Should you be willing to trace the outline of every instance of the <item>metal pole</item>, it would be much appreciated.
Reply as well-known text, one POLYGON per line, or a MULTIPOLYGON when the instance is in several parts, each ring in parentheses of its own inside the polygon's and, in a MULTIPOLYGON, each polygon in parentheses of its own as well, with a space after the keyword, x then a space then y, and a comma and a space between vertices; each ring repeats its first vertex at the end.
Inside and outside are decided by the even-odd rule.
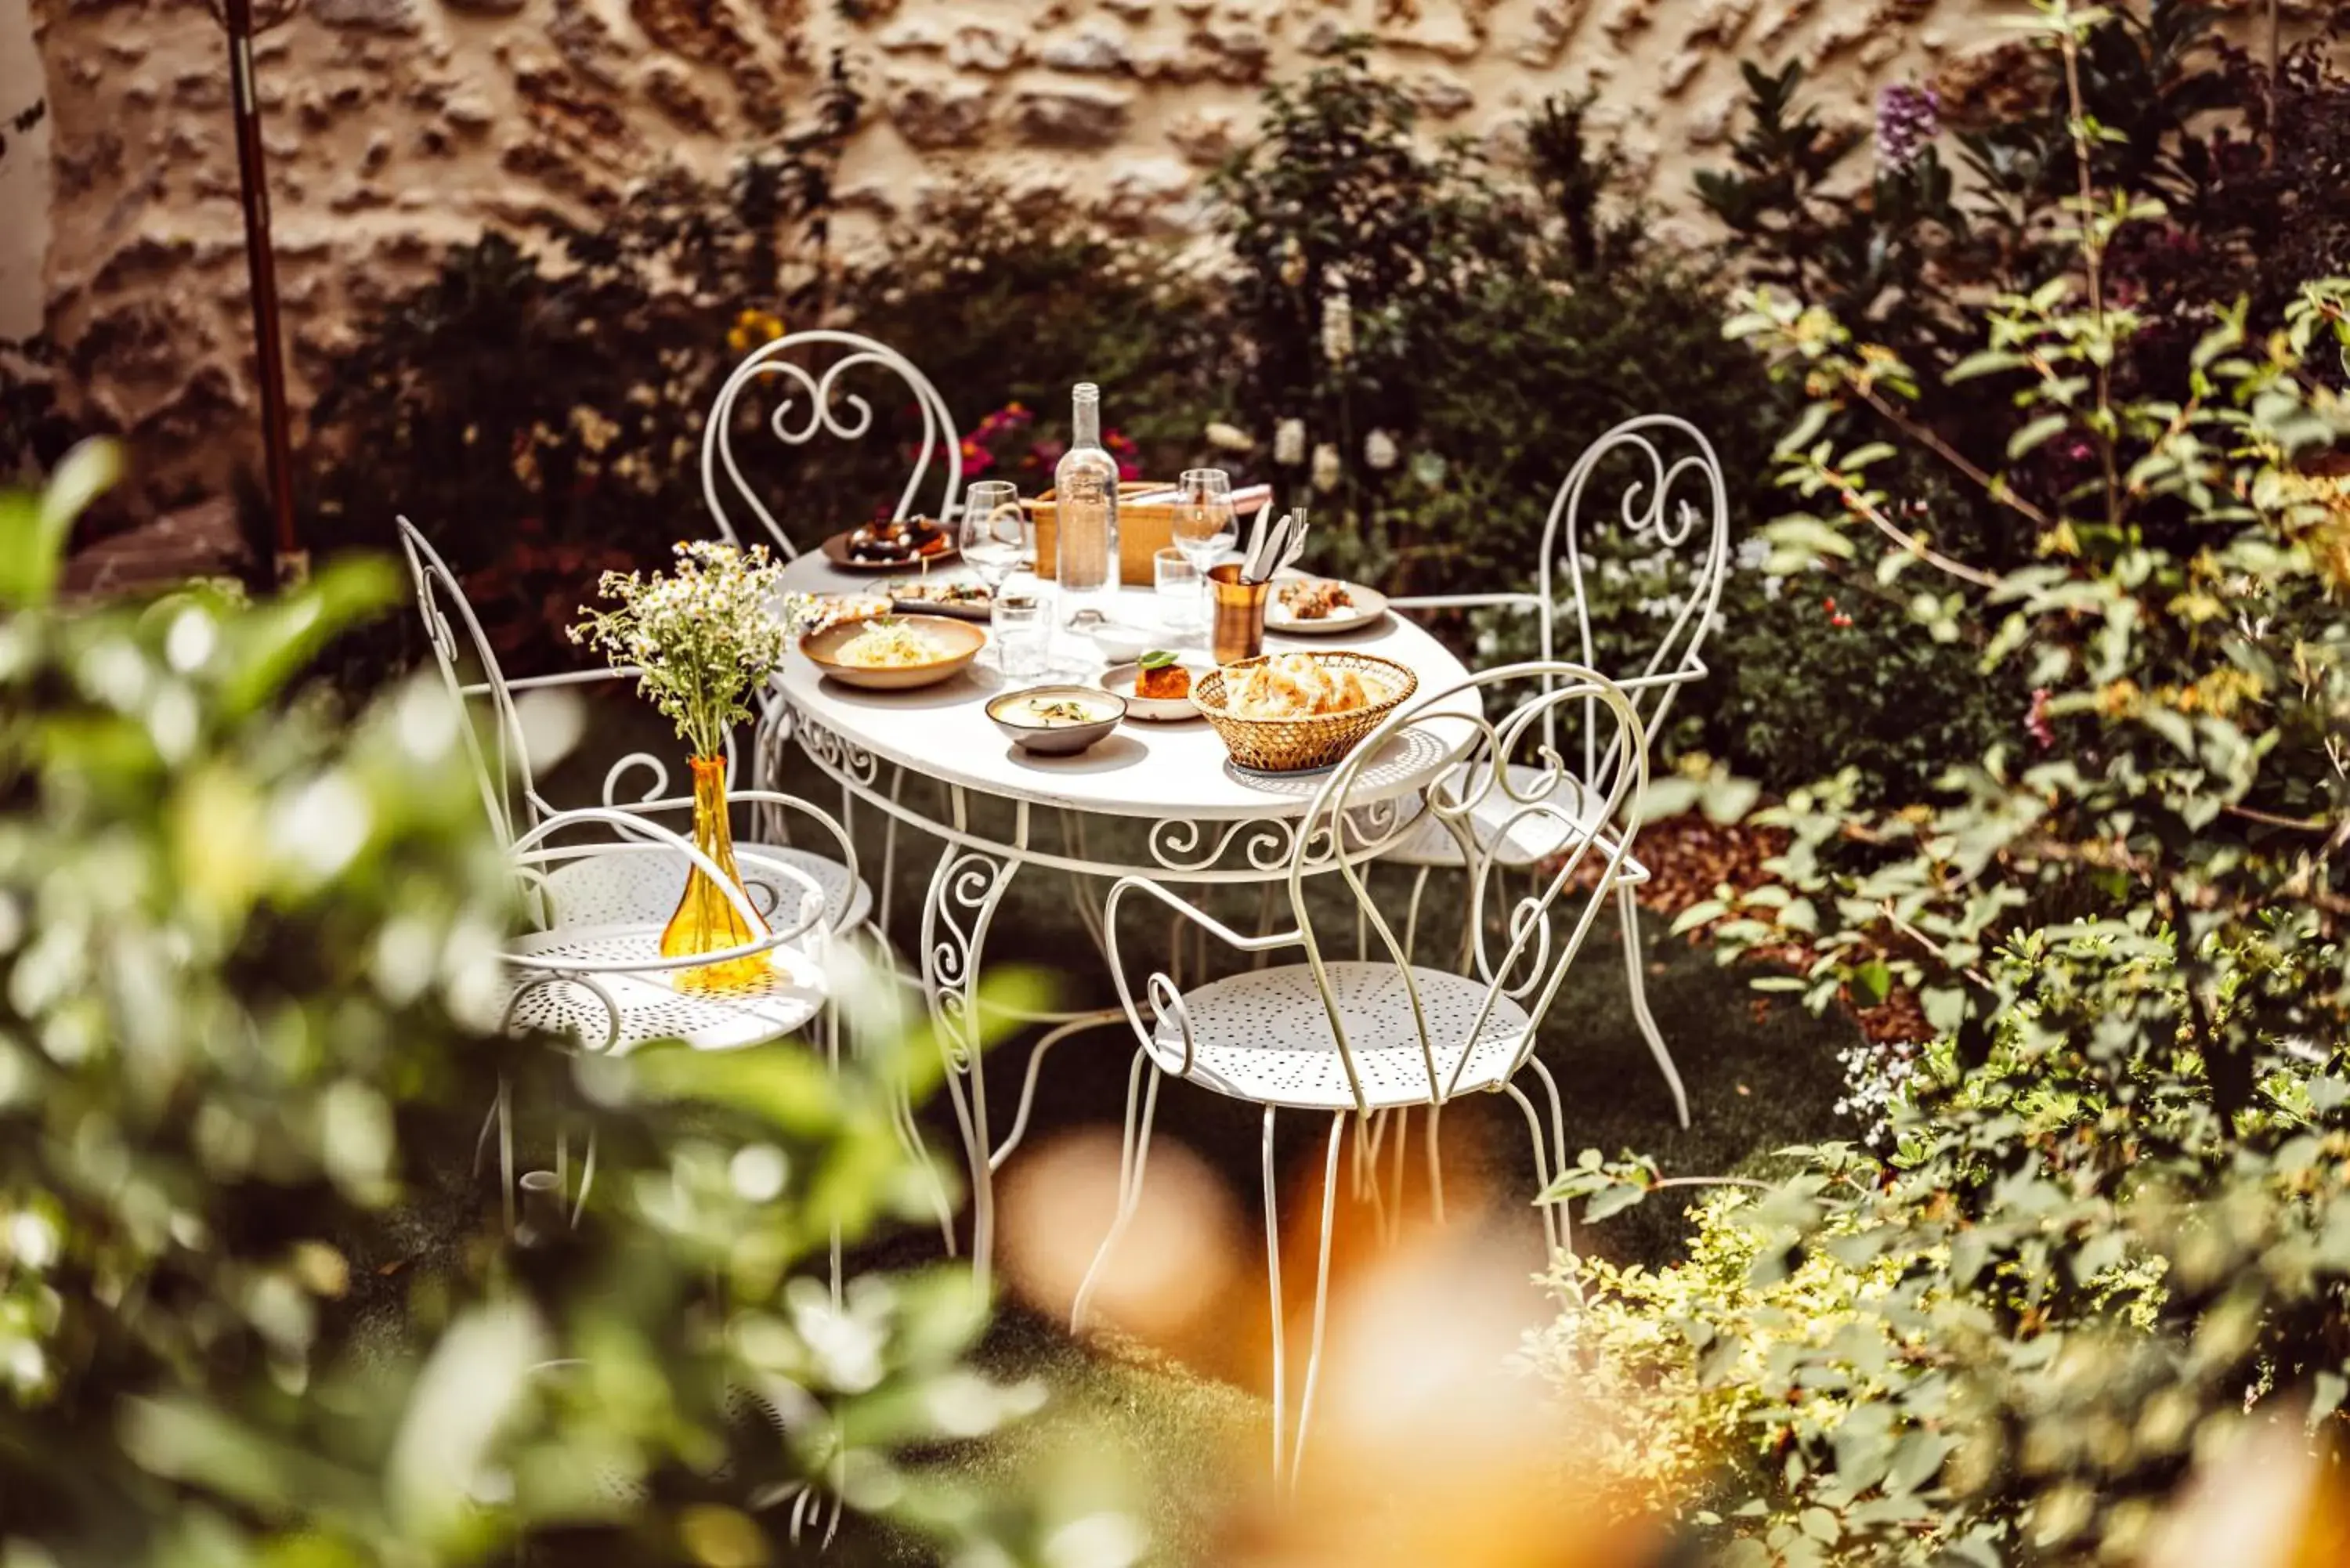
POLYGON ((253 0, 225 0, 220 16, 228 37, 243 210, 255 343, 255 369, 261 394, 265 483, 273 514, 276 577, 279 583, 298 582, 307 576, 308 559, 296 533, 294 517, 289 421, 284 367, 279 303, 271 240, 263 140, 253 72, 252 44, 255 31, 253 0))

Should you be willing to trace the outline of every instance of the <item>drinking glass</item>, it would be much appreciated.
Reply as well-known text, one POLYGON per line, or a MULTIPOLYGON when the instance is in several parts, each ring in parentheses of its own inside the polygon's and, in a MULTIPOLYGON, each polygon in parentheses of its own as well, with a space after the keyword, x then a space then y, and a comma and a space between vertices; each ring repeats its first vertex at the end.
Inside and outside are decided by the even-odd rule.
POLYGON ((1155 551, 1153 558, 1155 586, 1161 623, 1170 631, 1190 633, 1201 626, 1203 604, 1202 574, 1186 551, 1171 547, 1155 551))
POLYGON ((1045 674, 1048 662, 1051 623, 1042 594, 1033 591, 998 593, 995 597, 990 618, 1000 666, 1007 679, 1034 680, 1045 674))
POLYGON ((1033 527, 1019 502, 1015 484, 1005 481, 983 481, 972 483, 965 489, 959 534, 960 551, 987 586, 992 598, 1000 594, 1006 578, 1034 555, 1033 527))
POLYGON ((1231 498, 1230 475, 1222 469, 1196 469, 1183 472, 1179 481, 1171 530, 1172 542, 1190 560, 1197 574, 1204 576, 1219 556, 1231 550, 1237 542, 1237 523, 1231 498))

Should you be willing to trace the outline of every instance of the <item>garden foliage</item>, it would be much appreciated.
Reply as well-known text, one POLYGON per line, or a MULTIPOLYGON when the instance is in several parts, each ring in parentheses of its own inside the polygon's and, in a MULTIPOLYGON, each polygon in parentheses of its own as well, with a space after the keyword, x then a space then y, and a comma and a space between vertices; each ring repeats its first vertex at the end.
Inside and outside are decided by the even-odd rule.
MULTIPOLYGON (((2145 140, 2103 118, 2091 85, 2186 21, 2159 5, 2150 24, 2043 0, 2027 34, 2057 95, 2043 192, 2061 192, 2034 278, 1936 309, 1971 346, 1946 361, 1931 337, 1888 341, 1886 315, 1794 294, 1793 276, 1752 288, 1732 329, 1810 400, 1781 446, 1783 479, 1800 508, 1767 527, 1776 570, 1823 560, 1906 601, 1914 638, 1970 647, 1985 675, 2032 695, 1998 743, 1952 766, 1931 798, 1893 812, 1860 805, 1849 772, 1758 814, 1790 836, 1766 887, 1689 910, 1730 953, 1800 944, 1813 967, 1758 981, 1822 1008, 1914 989, 1940 1037, 1895 1101, 1884 1147, 1790 1149, 1779 1172, 1700 1208, 1690 1261, 1650 1272, 1571 1262, 1561 1282, 1578 1303, 1537 1353, 1564 1382, 1606 1366, 1628 1431, 1654 1419, 1677 1435, 1656 1449, 1660 1490, 1700 1473, 1699 1452, 1734 1460, 1697 1522, 1731 1534, 1732 1563, 2139 1562, 2193 1469, 2262 1428, 2330 1448, 2350 1378, 2349 976, 2343 946, 2350 770, 2344 486, 2327 473, 2350 416, 2338 390, 2350 334, 2350 282, 2317 276, 2260 317, 2251 297, 2210 305, 2183 347, 2168 340, 2189 307, 2136 292, 2128 263, 2179 218, 2176 181, 2199 166, 2185 114, 2145 140), (1993 526, 1951 531, 1904 504, 1908 476, 1930 465, 1993 526)), ((1668 1184, 1652 1165, 1589 1156, 1559 1187, 1599 1214, 1668 1184)))
POLYGON ((490 831, 445 692, 408 682, 354 713, 305 682, 324 643, 396 591, 387 566, 353 560, 259 606, 197 587, 145 604, 72 608, 53 602, 58 550, 77 510, 107 479, 104 449, 82 448, 44 497, 0 497, 0 1556, 57 1564, 503 1563, 759 1563, 823 1532, 836 1499, 947 1553, 980 1548, 1024 1562, 1052 1523, 1020 1501, 939 1483, 905 1459, 981 1434, 1035 1403, 1035 1389, 995 1385, 962 1364, 986 1311, 962 1272, 861 1276, 836 1301, 821 1278, 827 1244, 927 1206, 891 1131, 889 1075, 933 1055, 873 1044, 874 1070, 828 1071, 821 1054, 795 1043, 718 1057, 676 1049, 578 1064, 549 1043, 504 1037, 499 951, 517 918, 514 873, 490 831), (533 1246, 515 1247, 462 1183, 501 1086, 522 1111, 525 1156, 546 1151, 554 1116, 599 1136, 598 1176, 576 1230, 537 1215, 533 1246))

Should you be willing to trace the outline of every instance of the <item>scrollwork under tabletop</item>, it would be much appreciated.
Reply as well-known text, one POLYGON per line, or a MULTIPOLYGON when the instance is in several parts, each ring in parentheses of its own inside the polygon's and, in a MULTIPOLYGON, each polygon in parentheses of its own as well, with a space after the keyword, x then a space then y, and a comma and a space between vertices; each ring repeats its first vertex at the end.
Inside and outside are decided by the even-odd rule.
MULTIPOLYGON (((1299 779, 1298 789, 1271 794, 1264 815, 1244 817, 1091 818, 1097 825, 1123 822, 1139 829, 1138 853, 1122 855, 1108 846, 1052 849, 925 811, 910 791, 898 797, 877 786, 878 764, 872 754, 803 714, 794 732, 805 754, 826 774, 852 792, 860 803, 943 842, 999 860, 1109 879, 1130 875, 1206 884, 1253 884, 1283 880, 1321 775, 1299 779)), ((1393 841, 1416 821, 1425 803, 1418 791, 1410 791, 1357 808, 1348 814, 1348 849, 1357 856, 1393 841)), ((1313 848, 1307 870, 1321 870, 1332 862, 1326 842, 1313 848)))

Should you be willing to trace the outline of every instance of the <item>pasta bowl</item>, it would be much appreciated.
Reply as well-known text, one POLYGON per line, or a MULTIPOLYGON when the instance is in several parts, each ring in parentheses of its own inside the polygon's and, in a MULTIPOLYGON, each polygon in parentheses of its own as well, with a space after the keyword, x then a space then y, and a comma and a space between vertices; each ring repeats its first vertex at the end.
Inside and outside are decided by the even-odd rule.
POLYGON ((877 691, 900 691, 930 686, 949 679, 968 667, 988 640, 986 630, 970 622, 938 616, 907 615, 846 622, 808 633, 799 639, 800 651, 827 676, 850 686, 877 691))
POLYGON ((1349 672, 1361 686, 1367 701, 1337 711, 1274 716, 1244 715, 1232 711, 1232 697, 1253 669, 1270 663, 1272 655, 1242 660, 1208 671, 1195 682, 1192 695, 1196 705, 1224 742, 1233 763, 1241 768, 1266 774, 1310 773, 1335 764, 1416 690, 1419 679, 1408 667, 1375 655, 1347 651, 1282 655, 1285 659, 1311 660, 1333 672, 1349 672))

